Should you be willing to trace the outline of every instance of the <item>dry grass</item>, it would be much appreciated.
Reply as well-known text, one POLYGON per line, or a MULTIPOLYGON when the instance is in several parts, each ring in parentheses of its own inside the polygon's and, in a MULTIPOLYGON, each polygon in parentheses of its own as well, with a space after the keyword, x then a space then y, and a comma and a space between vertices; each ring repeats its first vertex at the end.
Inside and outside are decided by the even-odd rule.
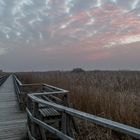
POLYGON ((89 72, 77 73, 65 72, 61 72, 57 71, 59 72, 40 72, 22 73, 18 73, 19 78, 20 78, 23 83, 37 83, 41 82, 57 86, 66 89, 70 91, 70 103, 76 108, 86 112, 107 118, 130 125, 136 127, 140 128, 140 72, 122 71, 110 72, 112 71, 99 71, 89 72))
POLYGON ((4 73, 2 72, 0 72, 0 77, 4 75, 4 73))
POLYGON ((0 72, 0 78, 2 76, 11 74, 12 73, 4 72, 0 72))

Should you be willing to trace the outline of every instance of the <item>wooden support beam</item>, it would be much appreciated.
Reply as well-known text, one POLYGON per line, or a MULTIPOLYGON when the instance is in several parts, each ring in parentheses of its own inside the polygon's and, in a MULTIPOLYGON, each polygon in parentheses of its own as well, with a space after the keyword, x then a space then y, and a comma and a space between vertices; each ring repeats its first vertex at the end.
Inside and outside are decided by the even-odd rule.
MULTIPOLYGON (((32 122, 31 129, 33 137, 37 139, 38 138, 37 127, 36 123, 32 122)), ((33 107, 32 114, 36 119, 38 116, 38 103, 37 102, 33 102, 33 107)))

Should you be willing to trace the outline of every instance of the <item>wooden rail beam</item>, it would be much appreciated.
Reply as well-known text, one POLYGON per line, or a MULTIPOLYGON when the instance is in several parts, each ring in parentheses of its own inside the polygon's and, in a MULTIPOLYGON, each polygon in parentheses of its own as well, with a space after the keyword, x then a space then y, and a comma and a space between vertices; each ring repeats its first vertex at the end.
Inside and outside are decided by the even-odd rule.
POLYGON ((109 128, 116 131, 121 132, 125 134, 127 134, 136 138, 140 139, 140 129, 136 128, 126 125, 113 121, 103 118, 93 115, 83 112, 77 110, 72 108, 67 107, 53 103, 48 102, 38 98, 39 97, 34 96, 34 94, 27 95, 30 97, 30 98, 36 102, 46 105, 50 106, 56 109, 57 110, 64 112, 75 117, 76 117, 87 120, 94 123, 99 125, 102 126, 109 128))

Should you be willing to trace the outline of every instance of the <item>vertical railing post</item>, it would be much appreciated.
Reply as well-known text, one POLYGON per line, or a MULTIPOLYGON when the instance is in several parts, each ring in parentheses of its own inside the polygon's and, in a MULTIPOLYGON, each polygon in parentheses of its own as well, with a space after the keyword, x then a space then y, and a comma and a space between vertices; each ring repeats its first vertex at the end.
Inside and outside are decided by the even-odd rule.
MULTIPOLYGON (((33 108, 32 113, 33 117, 38 118, 39 116, 39 112, 38 103, 33 101, 33 108)), ((32 133, 34 138, 38 138, 38 133, 37 128, 38 128, 37 124, 33 122, 32 131, 32 133)))
MULTIPOLYGON (((27 132, 31 134, 33 134, 31 132, 32 130, 31 130, 32 128, 31 127, 32 123, 31 125, 31 120, 29 116, 28 115, 27 113, 27 123, 28 131, 30 131, 30 132, 27 132)), ((27 94, 27 108, 31 113, 31 100, 28 96, 27 94)))
POLYGON ((41 88, 41 92, 45 91, 44 90, 44 85, 42 83, 41 88))
MULTIPOLYGON (((45 129, 40 126, 39 127, 42 140, 47 140, 46 133, 45 129)), ((44 121, 43 117, 41 116, 40 115, 40 120, 43 121, 44 121)))
MULTIPOLYGON (((63 112, 62 115, 62 129, 63 133, 68 134, 66 135, 72 136, 71 131, 71 127, 70 129, 71 126, 70 121, 70 117, 67 113, 63 112)), ((64 105, 68 107, 69 106, 68 99, 68 94, 64 94, 64 105)))
MULTIPOLYGON (((38 103, 35 102, 31 100, 29 96, 27 94, 27 107, 30 112, 31 112, 33 117, 37 118, 38 116, 38 103)), ((36 124, 32 121, 28 115, 27 116, 27 122, 29 130, 33 138, 34 137, 36 139, 38 139, 38 133, 37 128, 37 124, 36 124)))
MULTIPOLYGON (((67 134, 67 117, 65 112, 62 112, 62 132, 65 134, 67 134)), ((64 106, 65 105, 67 104, 67 95, 65 93, 63 98, 64 102, 64 106)))

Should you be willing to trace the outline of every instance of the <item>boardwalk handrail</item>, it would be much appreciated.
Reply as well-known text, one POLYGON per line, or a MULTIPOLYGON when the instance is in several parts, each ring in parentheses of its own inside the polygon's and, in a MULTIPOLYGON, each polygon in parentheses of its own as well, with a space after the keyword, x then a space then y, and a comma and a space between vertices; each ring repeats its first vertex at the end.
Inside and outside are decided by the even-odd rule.
MULTIPOLYGON (((100 117, 93 115, 83 112, 80 111, 72 108, 67 107, 53 103, 46 101, 37 97, 40 95, 42 95, 42 93, 40 94, 41 93, 37 93, 34 95, 35 94, 30 94, 28 95, 30 99, 34 101, 35 102, 39 103, 55 108, 55 109, 73 116, 76 117, 87 120, 87 121, 92 122, 101 126, 103 126, 111 129, 117 131, 121 132, 125 134, 127 134, 136 138, 140 139, 140 129, 136 128, 113 121, 111 121, 111 120, 100 117)), ((29 109, 27 112, 29 113, 29 109)))
POLYGON ((20 89, 22 85, 22 84, 19 80, 14 74, 13 76, 14 86, 17 97, 17 99, 19 104, 21 103, 20 92, 21 94, 21 89, 20 89))
MULTIPOLYGON (((55 87, 51 85, 40 83, 25 84, 22 84, 20 80, 19 80, 15 74, 13 74, 14 85, 15 89, 15 94, 16 92, 18 102, 21 110, 24 110, 25 107, 22 95, 24 96, 25 92, 23 91, 24 87, 31 87, 31 88, 35 86, 39 86, 40 87, 40 91, 46 91, 44 90, 49 89, 50 90, 51 88, 51 91, 55 89, 55 90, 54 94, 56 91, 59 95, 59 93, 63 94, 68 93, 68 91, 60 88, 55 87)), ((54 92, 50 92, 51 94, 54 92)))
MULTIPOLYGON (((45 92, 39 93, 31 93, 27 95, 28 101, 26 110, 27 112, 27 118, 31 120, 31 122, 28 120, 27 119, 28 129, 28 133, 30 137, 30 139, 36 139, 34 136, 35 132, 31 132, 30 127, 29 128, 30 124, 31 126, 33 125, 33 131, 35 131, 35 125, 37 125, 41 127, 46 130, 50 131, 51 133, 55 135, 61 139, 67 140, 71 140, 75 139, 65 132, 67 131, 63 132, 51 126, 44 121, 38 117, 39 108, 39 104, 53 108, 58 111, 62 113, 62 114, 66 114, 66 116, 71 116, 85 120, 96 124, 110 129, 113 130, 120 132, 124 134, 129 135, 135 138, 140 139, 140 129, 136 128, 120 123, 107 119, 100 117, 87 113, 77 110, 73 108, 52 102, 48 101, 50 100, 45 100, 45 99, 40 97, 45 96, 52 96, 62 94, 64 95, 68 93, 69 91, 52 86, 44 84, 42 84, 44 91, 45 92), (29 123, 33 123, 32 125, 29 123), (32 107, 31 105, 32 102, 32 107)), ((28 84, 22 85, 22 83, 16 78, 15 78, 18 83, 19 86, 28 86, 28 85, 28 84)), ((31 86, 31 84, 30 83, 29 86, 31 86)), ((45 140, 44 138, 43 140, 45 140)), ((20 88, 19 89, 20 91, 20 88)))

